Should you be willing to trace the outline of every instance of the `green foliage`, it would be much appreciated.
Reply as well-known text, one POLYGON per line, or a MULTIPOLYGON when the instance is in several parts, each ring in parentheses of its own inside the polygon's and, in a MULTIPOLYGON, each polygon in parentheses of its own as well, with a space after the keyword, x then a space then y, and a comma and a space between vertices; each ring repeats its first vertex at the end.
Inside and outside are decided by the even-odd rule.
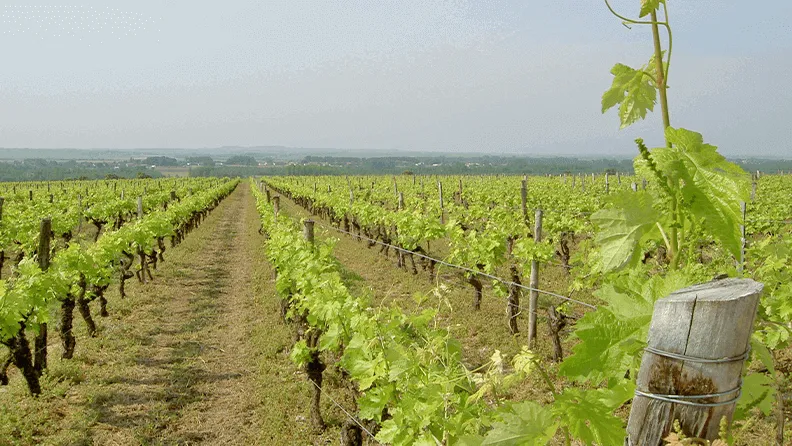
POLYGON ((649 192, 641 191, 636 193, 622 192, 612 198, 612 207, 598 211, 591 218, 592 222, 600 228, 595 241, 599 246, 597 261, 597 270, 606 272, 620 269, 628 265, 634 266, 638 260, 640 252, 638 248, 641 242, 657 234, 657 224, 661 218, 661 214, 654 206, 653 198, 649 192))
POLYGON ((639 17, 643 18, 659 8, 660 4, 665 2, 665 0, 641 0, 641 6, 639 14, 639 17))
POLYGON ((560 422, 549 409, 531 401, 519 402, 521 403, 506 404, 500 409, 496 416, 500 421, 493 422, 493 428, 479 445, 516 446, 542 446, 548 444, 555 435, 560 426, 560 422))
POLYGON ((645 118, 648 111, 652 111, 657 100, 657 92, 652 79, 646 73, 646 66, 636 70, 624 64, 616 64, 611 71, 614 77, 611 88, 602 95, 602 111, 603 113, 619 104, 618 114, 621 124, 621 128, 625 128, 639 120, 645 118))
MULTIPOLYGON (((673 191, 680 191, 683 202, 682 212, 687 212, 687 217, 704 223, 711 234, 736 257, 739 257, 740 241, 740 226, 743 222, 740 203, 748 200, 751 176, 738 166, 728 161, 721 155, 717 153, 717 147, 704 143, 702 135, 682 128, 676 129, 669 127, 666 131, 666 138, 673 146, 653 149, 651 155, 658 168, 669 181, 673 191)), ((636 171, 645 173, 646 163, 640 160, 636 164, 636 171)))

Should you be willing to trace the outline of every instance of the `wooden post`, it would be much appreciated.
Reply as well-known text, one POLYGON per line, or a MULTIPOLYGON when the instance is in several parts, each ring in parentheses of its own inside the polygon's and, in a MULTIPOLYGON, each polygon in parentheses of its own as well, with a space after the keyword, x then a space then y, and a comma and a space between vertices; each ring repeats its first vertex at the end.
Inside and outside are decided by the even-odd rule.
POLYGON ((398 192, 398 210, 403 210, 404 208, 404 199, 403 194, 402 192, 398 192))
POLYGON ((3 208, 5 199, 4 197, 0 197, 0 221, 2 221, 3 212, 3 208))
POLYGON ((621 185, 621 177, 620 172, 617 172, 617 181, 618 185, 621 185))
POLYGON ((677 291, 655 303, 647 346, 638 375, 636 395, 633 401, 627 429, 627 446, 660 446, 677 418, 685 435, 710 440, 718 439, 720 422, 723 417, 730 421, 739 395, 742 371, 748 350, 759 299, 763 285, 749 279, 726 279, 693 286, 677 291))
POLYGON ((354 200, 354 194, 352 189, 350 186, 349 193, 349 199, 350 205, 353 204, 354 200))
POLYGON ((170 193, 170 198, 172 201, 176 201, 177 200, 177 196, 175 191, 173 189, 170 193))
MULTIPOLYGON (((78 226, 77 233, 80 233, 82 228, 84 211, 82 199, 82 194, 78 194, 78 207, 79 211, 78 220, 78 226)), ((1 220, 1 216, 0 214, 0 218, 1 220)))
POLYGON ((521 182, 521 204, 524 223, 527 227, 529 224, 527 209, 527 179, 523 178, 521 182))
MULTIPOLYGON (((50 265, 50 253, 52 229, 51 218, 48 217, 41 220, 39 242, 37 250, 37 256, 39 268, 43 271, 47 271, 50 265)), ((34 368, 40 376, 47 367, 47 350, 48 328, 47 323, 39 323, 39 332, 35 338, 34 347, 34 368)))
POLYGON ((741 246, 739 264, 738 262, 737 269, 739 274, 742 275, 745 265, 746 246, 747 242, 746 237, 746 216, 747 206, 745 202, 741 202, 740 207, 741 207, 742 223, 740 224, 741 238, 741 246))
POLYGON ((310 244, 314 244, 314 221, 307 218, 304 222, 304 232, 303 230, 304 239, 310 243, 310 244))
POLYGON ((266 198, 268 203, 272 202, 271 201, 271 194, 269 190, 267 190, 265 191, 266 195, 266 198))
MULTIPOLYGON (((536 341, 537 331, 538 294, 539 276, 538 278, 539 269, 537 260, 532 260, 531 267, 530 281, 529 286, 533 289, 530 291, 529 306, 529 317, 528 340, 530 346, 533 347, 536 341)), ((537 243, 541 242, 542 234, 542 221, 543 213, 541 209, 537 209, 535 213, 535 218, 534 241, 537 243)))
POLYGON ((33 199, 33 193, 32 189, 30 190, 29 191, 29 201, 32 201, 33 199))
POLYGON ((438 180, 439 200, 440 207, 441 213, 441 224, 445 224, 444 211, 443 193, 442 186, 442 182, 438 180))
POLYGON ((137 214, 139 219, 143 219, 143 203, 142 196, 138 196, 137 201, 137 214))
POLYGON ((608 194, 609 194, 609 175, 606 171, 605 178, 605 193, 608 194))
POLYGON ((637 183, 633 182, 631 184, 631 188, 633 192, 637 192, 638 188, 637 183))
POLYGON ((279 213, 280 207, 280 196, 274 196, 273 198, 272 196, 272 201, 273 205, 275 218, 277 219, 279 213))
POLYGON ((53 194, 49 194, 49 203, 53 203, 54 201, 54 196, 53 194))

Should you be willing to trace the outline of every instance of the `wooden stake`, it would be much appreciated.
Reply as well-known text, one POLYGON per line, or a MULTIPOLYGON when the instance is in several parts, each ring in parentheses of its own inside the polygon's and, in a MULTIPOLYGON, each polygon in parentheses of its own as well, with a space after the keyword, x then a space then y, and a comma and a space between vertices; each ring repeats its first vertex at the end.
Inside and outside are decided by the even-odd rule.
POLYGON ((443 193, 442 186, 442 182, 438 180, 439 200, 440 207, 441 213, 441 224, 445 224, 444 211, 443 193))
POLYGON ((747 206, 745 202, 741 202, 740 206, 741 208, 742 222, 740 226, 741 236, 741 246, 739 264, 738 262, 737 269, 739 274, 742 275, 745 265, 746 247, 747 243, 746 236, 746 216, 747 206))
POLYGON ((637 380, 637 393, 633 401, 627 429, 627 446, 660 446, 672 428, 674 420, 678 419, 685 436, 714 440, 719 437, 719 425, 723 417, 730 421, 738 398, 743 368, 749 346, 759 299, 763 285, 748 279, 727 279, 698 285, 677 291, 655 303, 648 339, 649 348, 644 354, 637 380), (667 401, 668 399, 707 404, 723 404, 704 407, 667 401), (704 398, 681 398, 680 396, 717 395, 704 398))
POLYGON ((310 244, 314 244, 314 221, 308 219, 304 221, 304 232, 303 230, 304 239, 310 243, 310 244))
MULTIPOLYGON (((538 278, 539 271, 538 262, 532 259, 531 266, 531 273, 529 286, 533 289, 530 291, 529 306, 529 322, 528 337, 529 345, 534 346, 536 341, 537 331, 538 294, 539 276, 538 278)), ((534 241, 537 243, 541 242, 542 234, 542 221, 543 213, 541 209, 537 209, 535 213, 535 218, 534 241)))
POLYGON ((521 204, 524 223, 527 227, 529 224, 527 209, 527 179, 524 178, 521 182, 521 204))

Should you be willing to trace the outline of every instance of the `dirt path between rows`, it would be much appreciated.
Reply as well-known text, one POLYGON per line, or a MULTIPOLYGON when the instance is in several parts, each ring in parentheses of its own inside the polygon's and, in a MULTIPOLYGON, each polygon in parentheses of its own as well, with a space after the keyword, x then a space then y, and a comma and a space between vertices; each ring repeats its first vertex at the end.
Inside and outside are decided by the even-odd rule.
MULTIPOLYGON (((141 295, 140 305, 129 315, 138 321, 125 320, 125 325, 137 324, 134 363, 117 371, 117 379, 107 383, 107 393, 98 406, 99 416, 92 438, 98 444, 211 444, 235 445, 255 444, 260 430, 256 409, 260 402, 255 399, 255 355, 248 339, 260 312, 259 306, 254 304, 253 267, 256 263, 256 247, 262 243, 256 231, 257 214, 248 188, 243 182, 180 247, 165 253, 167 261, 153 282, 132 291, 141 295)), ((119 334, 105 333, 110 338, 119 334)), ((119 352, 123 358, 129 352, 119 352)))

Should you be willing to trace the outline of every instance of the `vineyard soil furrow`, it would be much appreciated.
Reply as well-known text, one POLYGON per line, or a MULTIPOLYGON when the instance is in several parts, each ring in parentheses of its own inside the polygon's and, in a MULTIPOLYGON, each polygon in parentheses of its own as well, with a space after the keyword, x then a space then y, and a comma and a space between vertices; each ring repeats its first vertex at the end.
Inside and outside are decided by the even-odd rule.
MULTIPOLYGON (((274 294, 270 273, 260 261, 261 236, 257 232, 256 213, 248 188, 239 188, 177 247, 166 252, 166 260, 154 272, 154 280, 144 285, 130 280, 126 299, 120 300, 116 292, 108 292, 110 317, 97 319, 101 330, 97 338, 87 338, 82 321, 74 322, 78 343, 74 361, 52 360, 41 398, 34 400, 24 397, 25 388, 12 369, 12 385, 0 388, 0 444, 258 444, 263 434, 260 419, 263 405, 272 403, 259 376, 263 355, 272 354, 271 337, 278 335, 269 330, 258 293, 274 294)), ((274 361, 293 369, 286 355, 275 355, 274 361)), ((60 358, 60 345, 51 345, 52 358, 60 358)), ((277 307, 273 304, 269 322, 277 323, 277 307)), ((282 343, 285 347, 289 334, 284 330, 282 343)), ((267 367, 272 367, 273 358, 267 360, 267 367)))

